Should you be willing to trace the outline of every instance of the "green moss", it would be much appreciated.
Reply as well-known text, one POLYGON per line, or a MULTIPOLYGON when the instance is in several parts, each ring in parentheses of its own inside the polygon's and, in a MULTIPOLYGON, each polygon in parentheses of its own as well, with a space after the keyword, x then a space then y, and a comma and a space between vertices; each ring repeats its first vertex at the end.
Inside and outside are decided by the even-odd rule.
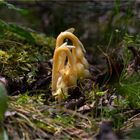
POLYGON ((21 77, 30 72, 33 72, 35 75, 36 69, 36 64, 37 64, 41 61, 46 61, 52 57, 52 50, 54 49, 55 45, 55 39, 51 37, 46 37, 45 35, 30 31, 29 30, 19 26, 12 24, 8 24, 2 21, 0 21, 0 29, 3 29, 3 34, 1 34, 0 43, 0 57, 1 61, 0 62, 2 67, 0 67, 0 70, 3 75, 12 78, 16 78, 21 77))

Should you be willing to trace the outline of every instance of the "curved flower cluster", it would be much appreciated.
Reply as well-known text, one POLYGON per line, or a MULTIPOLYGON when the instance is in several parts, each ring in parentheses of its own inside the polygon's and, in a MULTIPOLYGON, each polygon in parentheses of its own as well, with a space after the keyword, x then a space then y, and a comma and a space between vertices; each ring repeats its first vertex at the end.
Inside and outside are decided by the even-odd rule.
POLYGON ((53 60, 52 79, 52 93, 55 97, 57 99, 60 101, 68 97, 68 88, 77 84, 77 79, 80 79, 91 76, 90 75, 90 73, 88 69, 89 67, 89 65, 85 57, 84 56, 85 50, 82 44, 78 38, 69 30, 63 32, 61 32, 57 38, 56 43, 56 47, 54 53, 53 60), (69 39, 72 43, 72 45, 69 45, 65 42, 64 44, 65 39, 69 39))

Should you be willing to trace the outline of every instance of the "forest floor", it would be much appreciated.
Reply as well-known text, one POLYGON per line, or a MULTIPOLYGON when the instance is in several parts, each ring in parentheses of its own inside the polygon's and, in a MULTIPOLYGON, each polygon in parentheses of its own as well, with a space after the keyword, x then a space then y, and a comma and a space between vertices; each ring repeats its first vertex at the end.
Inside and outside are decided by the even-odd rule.
MULTIPOLYGON (((49 36, 13 23, 8 23, 3 20, 0 20, 0 82, 5 78, 5 86, 8 93, 8 108, 5 114, 3 122, 1 122, 0 133, 0 139, 2 135, 4 140, 21 140, 19 139, 28 140, 44 140, 48 139, 57 140, 94 140, 92 139, 101 140, 140 139, 139 129, 140 123, 140 68, 140 64, 139 60, 140 56, 140 51, 139 47, 140 41, 140 34, 138 33, 131 35, 124 30, 119 29, 113 30, 110 36, 108 34, 110 27, 108 28, 106 33, 102 34, 101 40, 105 40, 108 39, 107 45, 103 45, 104 42, 96 46, 96 50, 94 47, 86 47, 86 40, 84 46, 86 51, 85 56, 89 64, 89 69, 91 76, 88 78, 77 80, 77 85, 68 89, 68 97, 64 100, 58 102, 52 94, 51 86, 52 80, 52 66, 53 64, 52 59, 56 44, 56 38, 49 36)), ((19 11, 21 10, 7 5, 9 8, 13 8, 19 11)), ((92 38, 90 42, 92 45, 92 38)))
MULTIPOLYGON (((128 47, 122 45, 118 48, 111 51, 111 53, 105 53, 100 48, 100 55, 97 56, 98 62, 93 61, 93 56, 94 52, 92 50, 88 51, 86 57, 90 64, 90 68, 89 69, 92 76, 90 78, 77 81, 77 86, 69 90, 69 97, 65 100, 61 102, 57 102, 52 95, 51 90, 51 83, 52 63, 51 61, 55 44, 55 39, 44 36, 44 35, 29 31, 14 25, 1 22, 1 26, 6 27, 3 31, 3 38, 0 42, 2 50, 1 57, 1 78, 6 78, 6 86, 9 96, 8 105, 8 109, 5 115, 5 119, 3 125, 10 140, 13 139, 29 139, 84 139, 118 139, 127 138, 137 132, 133 132, 131 129, 139 126, 140 115, 138 95, 134 96, 131 95, 139 91, 138 72, 139 63, 137 60, 139 57, 139 51, 135 48, 130 46, 128 47), (126 55, 126 48, 128 52, 127 56, 132 53, 130 61, 124 66, 124 62, 121 58, 125 59, 123 53, 126 55), (135 84, 130 83, 134 79, 135 84), (121 77, 122 78, 121 85, 120 82, 121 77), (22 31, 25 35, 21 34, 22 31), (119 60, 117 56, 120 56, 119 60)), ((127 40, 132 38, 127 36, 127 40)))

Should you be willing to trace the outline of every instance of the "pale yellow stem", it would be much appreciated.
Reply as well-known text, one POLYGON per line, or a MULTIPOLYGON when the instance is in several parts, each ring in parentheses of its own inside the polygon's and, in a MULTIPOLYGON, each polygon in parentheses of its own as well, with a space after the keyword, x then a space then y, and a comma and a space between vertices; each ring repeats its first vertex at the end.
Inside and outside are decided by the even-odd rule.
MULTIPOLYGON (((72 55, 70 51, 67 47, 59 47, 58 49, 57 47, 54 53, 53 60, 52 78, 52 91, 54 91, 55 93, 56 89, 57 81, 60 75, 61 75, 60 72, 61 68, 60 70, 59 67, 61 64, 59 63, 62 63, 58 61, 59 59, 60 56, 63 64, 64 61, 65 63, 66 57, 61 56, 61 55, 63 51, 68 58, 68 63, 69 63, 71 67, 70 71, 71 69, 71 73, 73 73, 74 69, 74 63, 72 55)), ((61 67, 62 69, 62 66, 61 67)), ((64 66, 63 67, 64 69, 64 66)))
POLYGON ((64 42, 64 39, 70 39, 72 42, 74 47, 75 45, 76 47, 79 46, 78 40, 79 40, 73 33, 65 31, 66 32, 61 32, 57 38, 56 43, 56 48, 60 47, 64 42))
MULTIPOLYGON (((79 40, 73 33, 65 31, 66 32, 61 32, 57 38, 56 43, 56 48, 60 47, 63 43, 64 41, 64 39, 70 39, 72 42, 74 47, 75 45, 76 49, 72 49, 72 53, 74 58, 75 58, 75 60, 76 62, 78 58, 80 60, 83 56, 84 58, 84 55, 82 51, 82 50, 85 51, 83 48, 83 46, 82 46, 80 41, 79 40)), ((65 57, 64 55, 63 57, 65 57)))

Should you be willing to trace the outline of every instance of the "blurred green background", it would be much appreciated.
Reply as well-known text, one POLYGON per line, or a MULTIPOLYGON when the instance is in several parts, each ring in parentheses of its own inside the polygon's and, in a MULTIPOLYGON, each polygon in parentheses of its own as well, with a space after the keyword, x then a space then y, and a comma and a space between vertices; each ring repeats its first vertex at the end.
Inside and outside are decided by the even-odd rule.
POLYGON ((39 32, 42 32, 49 36, 57 37, 60 32, 72 27, 76 28, 76 33, 85 46, 85 43, 87 47, 95 47, 99 44, 105 46, 110 42, 113 46, 118 44, 122 37, 126 32, 133 35, 140 31, 140 4, 139 0, 100 0, 102 1, 96 0, 64 0, 60 1, 56 0, 16 0, 9 0, 5 1, 25 10, 18 12, 13 10, 12 8, 10 9, 3 6, 0 7, 0 19, 4 20, 4 21, 12 23, 16 23, 23 26, 28 27, 39 32))

